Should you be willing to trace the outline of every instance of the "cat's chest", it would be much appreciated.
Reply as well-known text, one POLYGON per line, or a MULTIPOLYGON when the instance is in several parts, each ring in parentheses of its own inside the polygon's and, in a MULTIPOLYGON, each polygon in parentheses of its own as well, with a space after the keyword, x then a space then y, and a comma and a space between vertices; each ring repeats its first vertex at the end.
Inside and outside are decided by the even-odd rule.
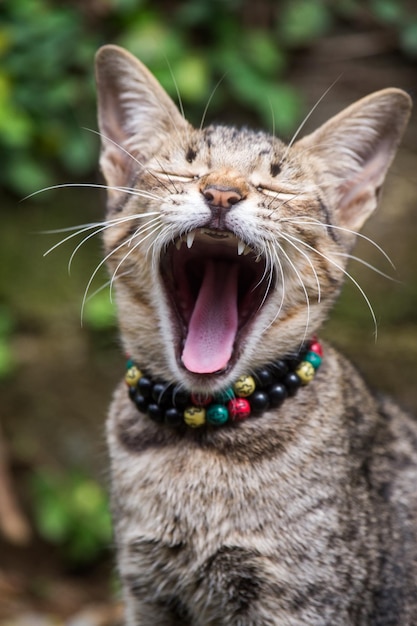
POLYGON ((268 453, 247 459, 233 453, 233 446, 220 452, 185 440, 181 445, 169 443, 153 445, 136 453, 121 442, 117 424, 110 419, 109 436, 113 468, 113 504, 118 532, 128 544, 140 537, 166 545, 187 544, 197 551, 210 552, 218 544, 243 545, 248 537, 253 548, 259 540, 263 550, 275 552, 280 541, 292 545, 293 551, 315 536, 326 534, 337 527, 340 514, 340 485, 344 482, 346 469, 340 461, 343 455, 332 456, 333 444, 327 441, 327 452, 323 452, 327 437, 324 431, 319 442, 314 429, 306 428, 284 449, 280 450, 278 440, 268 453))

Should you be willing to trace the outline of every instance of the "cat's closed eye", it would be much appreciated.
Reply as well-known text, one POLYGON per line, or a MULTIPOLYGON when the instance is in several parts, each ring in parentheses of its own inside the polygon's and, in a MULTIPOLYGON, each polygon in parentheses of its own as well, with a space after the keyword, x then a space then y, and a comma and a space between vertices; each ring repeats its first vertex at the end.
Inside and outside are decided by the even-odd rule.
POLYGON ((198 175, 190 174, 184 175, 163 171, 157 171, 153 173, 159 178, 170 182, 174 181, 181 182, 189 182, 193 180, 197 180, 199 177, 198 175))

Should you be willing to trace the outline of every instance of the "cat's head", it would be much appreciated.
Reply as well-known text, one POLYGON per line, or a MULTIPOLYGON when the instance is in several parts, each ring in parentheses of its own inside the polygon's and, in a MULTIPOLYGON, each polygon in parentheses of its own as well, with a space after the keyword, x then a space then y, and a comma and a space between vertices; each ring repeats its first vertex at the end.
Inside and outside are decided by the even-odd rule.
POLYGON ((101 167, 108 185, 108 226, 103 233, 110 272, 114 275, 121 331, 125 349, 151 373, 196 391, 215 391, 243 373, 296 349, 317 331, 340 290, 349 253, 357 231, 377 206, 378 194, 410 113, 410 98, 399 89, 387 89, 368 96, 337 115, 313 133, 288 146, 270 134, 222 126, 193 129, 151 73, 129 53, 114 46, 105 46, 97 54, 97 76, 100 132, 102 139, 101 167))

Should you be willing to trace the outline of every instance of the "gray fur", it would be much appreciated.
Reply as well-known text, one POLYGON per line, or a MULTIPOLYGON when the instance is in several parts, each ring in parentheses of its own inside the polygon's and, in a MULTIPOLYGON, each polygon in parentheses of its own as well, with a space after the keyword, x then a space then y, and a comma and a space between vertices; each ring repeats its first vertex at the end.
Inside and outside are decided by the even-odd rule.
MULTIPOLYGON (((139 412, 128 397, 124 382, 115 392, 107 427, 112 479, 112 505, 118 561, 128 626, 412 626, 417 624, 417 424, 390 400, 373 395, 352 365, 327 344, 322 365, 313 381, 278 409, 231 427, 178 430, 157 424, 139 412)), ((356 231, 375 208, 378 192, 393 157, 411 108, 407 95, 393 88, 367 97, 289 148, 266 134, 217 126, 200 131, 191 128, 147 70, 127 53, 110 45, 99 52, 97 63, 101 130, 104 136, 101 164, 109 185, 109 217, 130 217, 106 230, 104 239, 111 272, 125 271, 115 283, 124 349, 152 374, 193 391, 211 393, 226 386, 240 374, 298 347, 305 333, 317 333, 345 278, 340 253, 350 254, 356 231), (206 376, 184 370, 179 355, 181 329, 174 323, 155 261, 177 237, 206 225, 211 217, 199 191, 208 181, 237 188, 244 199, 229 211, 221 228, 270 253, 274 263, 282 262, 280 277, 224 372, 206 376), (135 238, 146 211, 158 216, 145 244, 135 238), (284 244, 273 255, 269 235, 284 244), (173 184, 163 172, 179 175, 173 184), (141 196, 120 189, 129 186, 141 196)))

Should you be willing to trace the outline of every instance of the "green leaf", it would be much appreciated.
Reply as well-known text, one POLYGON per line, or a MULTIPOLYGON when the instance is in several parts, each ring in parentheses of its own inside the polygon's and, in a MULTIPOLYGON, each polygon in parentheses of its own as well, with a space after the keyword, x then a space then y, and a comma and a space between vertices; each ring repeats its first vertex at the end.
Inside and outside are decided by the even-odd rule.
POLYGON ((332 16, 330 11, 326 5, 319 0, 289 0, 284 8, 279 21, 279 31, 284 41, 291 46, 296 46, 305 45, 309 43, 313 40, 325 34, 330 28, 332 21, 332 16))
POLYGON ((176 81, 181 98, 184 100, 198 101, 207 95, 209 88, 209 73, 207 63, 203 57, 196 55, 192 57, 187 57, 176 63, 173 69, 173 75, 176 81))
POLYGON ((86 302, 83 319, 93 330, 105 330, 114 327, 116 318, 114 305, 110 299, 108 290, 106 289, 94 295, 91 299, 86 302))

